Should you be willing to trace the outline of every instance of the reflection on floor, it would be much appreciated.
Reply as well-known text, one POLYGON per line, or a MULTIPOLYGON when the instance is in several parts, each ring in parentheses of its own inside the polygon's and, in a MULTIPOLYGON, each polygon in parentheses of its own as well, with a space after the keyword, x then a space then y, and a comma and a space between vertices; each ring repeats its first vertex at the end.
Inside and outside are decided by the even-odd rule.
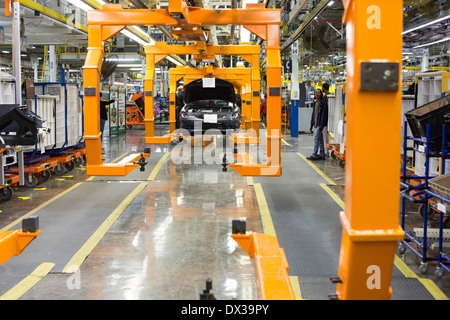
MULTIPOLYGON (((208 164, 204 162, 196 163, 192 152, 190 163, 175 165, 170 157, 161 167, 154 181, 149 182, 146 188, 130 204, 87 258, 76 275, 50 273, 21 297, 21 299, 197 299, 208 277, 212 279, 215 294, 218 299, 259 299, 258 286, 253 262, 248 256, 230 237, 232 218, 243 217, 247 219, 247 230, 262 231, 257 200, 252 186, 248 184, 248 180, 231 170, 223 173, 221 163, 208 164)), ((12 200, 0 202, 0 228, 4 227, 78 182, 89 183, 84 167, 77 167, 61 177, 53 177, 35 188, 17 187, 12 200)), ((110 162, 129 153, 141 150, 145 144, 143 127, 136 126, 123 135, 103 139, 104 162, 110 162)), ((316 166, 335 182, 335 186, 329 186, 340 198, 344 200, 344 171, 335 160, 328 157, 325 161, 315 162, 316 166)), ((312 148, 312 134, 303 134, 298 138, 283 137, 282 152, 298 152, 306 156, 310 155, 312 148)), ((448 274, 441 279, 436 278, 432 269, 425 276, 419 273, 417 260, 414 255, 407 252, 404 260, 420 277, 432 279, 446 295, 450 296, 450 282, 448 274)), ((408 206, 408 227, 420 226, 422 222, 414 205, 408 206)), ((177 145, 150 145, 152 153, 167 153, 177 145)), ((101 183, 126 183, 127 177, 119 180, 103 179, 101 183)), ((161 125, 157 131, 159 135, 164 134, 167 128, 161 125)), ((429 224, 436 224, 434 217, 429 224)), ((152 168, 146 168, 148 175, 152 168)))

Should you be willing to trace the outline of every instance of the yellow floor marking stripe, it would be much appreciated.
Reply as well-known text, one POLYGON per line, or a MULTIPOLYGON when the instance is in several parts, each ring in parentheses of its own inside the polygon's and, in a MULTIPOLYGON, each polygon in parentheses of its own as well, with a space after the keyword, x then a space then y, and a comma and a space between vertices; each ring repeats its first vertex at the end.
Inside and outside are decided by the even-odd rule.
POLYGON ((292 145, 290 144, 289 143, 285 141, 286 140, 282 138, 281 140, 285 145, 290 146, 292 145))
MULTIPOLYGON (((448 298, 434 282, 430 279, 421 278, 409 268, 410 267, 395 254, 394 263, 395 265, 401 272, 406 278, 414 278, 419 280, 419 281, 432 296, 437 300, 449 300, 448 298)), ((345 204, 327 185, 322 183, 320 185, 333 199, 344 211, 345 208, 345 204)))
POLYGON ((46 262, 41 264, 29 275, 0 297, 0 300, 16 300, 18 299, 47 275, 55 265, 54 263, 50 263, 46 262))
MULTIPOLYGON (((276 236, 275 230, 268 205, 265 197, 263 189, 260 183, 253 184, 255 191, 262 221, 264 233, 268 235, 276 236)), ((298 277, 296 276, 289 276, 290 281, 297 301, 302 299, 298 277)))
POLYGON ((345 202, 341 200, 341 198, 334 193, 326 184, 322 183, 320 185, 333 199, 344 211, 345 209, 345 202))
POLYGON ((100 226, 91 236, 86 242, 71 259, 64 268, 62 272, 65 273, 73 273, 80 267, 82 263, 95 247, 114 223, 130 204, 147 185, 147 183, 143 182, 138 185, 119 205, 100 226))
POLYGON ((328 182, 328 184, 332 185, 336 185, 337 184, 333 181, 326 175, 316 166, 310 161, 302 154, 298 152, 297 154, 306 162, 320 175, 328 182))
POLYGON ((253 177, 246 177, 247 185, 249 186, 253 186, 254 184, 253 177))
POLYGON ((169 157, 170 153, 171 152, 166 152, 164 155, 158 162, 152 171, 147 180, 149 181, 153 181, 156 177, 159 171, 166 160, 169 157))
POLYGON ((255 183, 254 186, 255 191, 262 221, 264 233, 269 235, 276 236, 276 234, 273 223, 268 206, 264 193, 264 192, 260 183, 255 183))
POLYGON ((433 281, 434 280, 429 279, 421 278, 410 269, 409 266, 396 255, 395 256, 394 263, 396 267, 400 270, 405 277, 418 279, 419 281, 428 291, 436 300, 450 300, 433 281))
POLYGON ((300 287, 298 276, 289 276, 290 281, 293 289, 296 300, 304 300, 302 297, 300 287))
POLYGON ((112 159, 112 163, 113 163, 124 157, 129 153, 127 152, 124 153, 118 157, 113 160, 112 159))
POLYGON ((23 219, 32 215, 38 211, 56 200, 71 191, 76 188, 82 184, 82 182, 79 182, 74 185, 66 190, 57 195, 51 199, 42 204, 36 208, 32 210, 23 216, 17 219, 13 222, 2 229, 0 231, 1 232, 9 230, 11 228, 23 220, 23 219))

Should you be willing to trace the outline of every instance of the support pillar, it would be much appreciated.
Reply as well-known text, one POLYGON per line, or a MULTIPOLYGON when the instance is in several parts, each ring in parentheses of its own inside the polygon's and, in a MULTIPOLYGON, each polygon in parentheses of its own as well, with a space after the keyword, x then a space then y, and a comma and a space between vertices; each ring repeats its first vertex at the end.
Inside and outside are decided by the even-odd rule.
POLYGON ((344 0, 345 11, 343 20, 347 30, 347 126, 346 130, 347 138, 345 184, 345 212, 341 212, 340 217, 343 228, 336 294, 338 299, 359 300, 391 299, 390 285, 397 241, 402 240, 404 234, 399 224, 399 146, 401 142, 401 106, 402 28, 403 0, 344 0), (383 173, 383 201, 373 201, 373 196, 367 189, 367 185, 379 180, 379 175, 383 173), (375 157, 367 157, 367 142, 374 141, 383 141, 383 162, 375 157))
POLYGON ((290 127, 291 137, 298 137, 298 113, 300 92, 299 83, 299 39, 292 44, 291 49, 292 68, 291 81, 291 102, 290 123, 290 127))

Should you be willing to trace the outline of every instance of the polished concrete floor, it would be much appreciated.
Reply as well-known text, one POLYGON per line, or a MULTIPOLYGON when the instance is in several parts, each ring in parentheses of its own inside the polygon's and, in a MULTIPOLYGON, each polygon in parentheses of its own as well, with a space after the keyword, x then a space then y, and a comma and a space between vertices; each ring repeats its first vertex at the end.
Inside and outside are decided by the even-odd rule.
MULTIPOLYGON (((249 184, 247 179, 230 170, 223 172, 220 164, 193 163, 175 165, 169 158, 162 166, 156 177, 129 205, 86 259, 76 274, 50 273, 24 294, 20 299, 100 299, 128 299, 197 300, 207 278, 213 279, 214 293, 218 299, 256 300, 260 298, 254 264, 248 255, 230 238, 232 218, 247 218, 247 230, 262 231, 258 205, 253 187, 249 184)), ((0 202, 0 229, 78 182, 88 183, 85 168, 80 166, 58 178, 54 176, 35 188, 15 187, 12 200, 0 202)), ((110 162, 144 147, 144 127, 135 127, 122 136, 104 138, 104 161, 110 162)), ((344 198, 344 171, 335 160, 328 159, 315 163, 337 186, 330 186, 337 195, 344 198)), ((312 149, 312 134, 303 134, 298 138, 283 137, 282 152, 299 152, 308 157, 312 149)), ((426 276, 419 273, 417 258, 408 251, 404 257, 410 268, 422 277, 433 280, 444 293, 450 296, 450 282, 448 273, 441 279, 435 278, 432 267, 426 276)), ((421 220, 414 206, 408 206, 408 226, 420 226, 421 220)), ((163 153, 171 151, 175 145, 151 145, 152 153, 163 153)), ((95 183, 126 183, 128 177, 116 180, 108 179, 95 183)), ((167 128, 161 127, 160 132, 164 133, 167 128)))

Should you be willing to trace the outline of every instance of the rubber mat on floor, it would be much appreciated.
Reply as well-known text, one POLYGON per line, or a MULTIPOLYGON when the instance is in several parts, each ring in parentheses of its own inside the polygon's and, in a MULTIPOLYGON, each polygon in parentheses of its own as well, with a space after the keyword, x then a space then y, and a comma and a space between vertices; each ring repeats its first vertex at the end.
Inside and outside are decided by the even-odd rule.
MULTIPOLYGON (((289 266, 289 275, 298 276, 302 298, 307 299, 328 299, 328 295, 335 293, 335 285, 331 284, 329 278, 337 275, 339 266, 339 258, 342 227, 339 218, 340 207, 319 184, 327 182, 323 178, 295 153, 282 153, 283 175, 279 177, 254 177, 254 183, 261 183, 280 246, 284 249, 289 266)), ((406 300, 411 299, 420 299, 429 300, 434 298, 417 279, 406 277, 394 266, 391 285, 394 293, 392 299, 406 300)))

